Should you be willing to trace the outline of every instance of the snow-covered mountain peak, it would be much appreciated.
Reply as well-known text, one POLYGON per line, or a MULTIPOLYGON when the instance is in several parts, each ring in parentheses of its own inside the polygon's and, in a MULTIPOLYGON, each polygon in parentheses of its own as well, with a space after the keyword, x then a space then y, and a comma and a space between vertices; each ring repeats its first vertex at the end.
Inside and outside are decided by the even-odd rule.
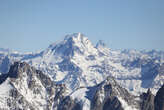
POLYGON ((75 33, 71 34, 67 34, 62 41, 53 43, 49 46, 49 48, 53 48, 57 45, 62 44, 64 44, 68 42, 71 43, 84 42, 86 40, 87 40, 89 39, 82 34, 83 33, 75 33))
POLYGON ((85 37, 82 33, 74 33, 72 34, 66 35, 63 41, 62 41, 58 43, 54 43, 49 46, 47 50, 51 50, 50 51, 54 53, 52 54, 57 54, 59 55, 71 57, 75 55, 75 54, 79 54, 82 55, 87 54, 87 55, 96 51, 95 47, 92 44, 88 39, 89 38, 85 37))
POLYGON ((93 47, 92 42, 91 44, 91 40, 90 42, 89 40, 84 34, 80 33, 74 33, 72 34, 66 35, 63 42, 66 43, 73 44, 71 45, 76 46, 80 48, 89 47, 93 47))

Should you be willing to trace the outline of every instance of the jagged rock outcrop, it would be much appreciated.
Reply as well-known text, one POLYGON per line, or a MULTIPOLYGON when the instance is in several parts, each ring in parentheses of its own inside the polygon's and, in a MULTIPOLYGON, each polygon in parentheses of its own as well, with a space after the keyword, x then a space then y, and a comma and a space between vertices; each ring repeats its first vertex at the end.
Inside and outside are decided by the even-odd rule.
POLYGON ((158 91, 156 94, 156 96, 154 96, 151 92, 149 88, 147 92, 148 93, 143 93, 140 97, 142 101, 141 102, 141 110, 164 110, 164 84, 158 91))
MULTIPOLYGON (((15 62, 10 68, 9 73, 7 74, 3 74, 0 76, 1 82, 0 88, 5 88, 3 84, 4 83, 6 83, 7 86, 9 86, 6 91, 9 94, 5 94, 7 95, 3 97, 0 93, 0 98, 4 98, 3 103, 5 105, 4 109, 9 109, 13 110, 14 109, 18 110, 19 109, 23 109, 28 110, 26 109, 35 110, 49 110, 53 108, 56 109, 58 104, 64 97, 63 93, 64 94, 66 87, 62 84, 58 85, 53 82, 49 77, 41 72, 42 71, 37 70, 29 65, 29 64, 22 62, 24 63, 19 62, 15 62)), ((3 109, 2 106, 1 109, 3 109)))
POLYGON ((144 93, 140 96, 142 101, 141 102, 141 110, 154 110, 154 96, 151 92, 149 88, 147 92, 148 93, 144 93))
MULTIPOLYGON (((58 107, 58 110, 83 110, 82 107, 78 101, 77 103, 74 99, 73 101, 70 96, 67 96, 67 97, 63 99, 60 103, 58 107)), ((80 94, 79 93, 79 95, 80 95, 80 94)))
POLYGON ((135 108, 139 108, 138 102, 136 101, 135 100, 135 96, 131 95, 127 90, 121 87, 117 83, 114 79, 115 78, 108 77, 106 80, 98 85, 97 86, 95 92, 95 93, 91 102, 91 110, 125 110, 126 108, 125 104, 123 103, 128 103, 126 104, 130 107, 129 108, 133 109, 135 108))
POLYGON ((76 90, 72 93, 69 96, 67 100, 69 99, 73 100, 73 103, 71 104, 70 103, 72 102, 67 101, 67 105, 74 105, 75 106, 80 108, 78 109, 87 110, 126 110, 128 109, 133 110, 140 109, 139 102, 140 101, 137 101, 135 96, 131 94, 125 89, 119 86, 119 85, 115 80, 114 78, 110 77, 108 77, 108 78, 99 84, 95 86, 87 87, 82 87, 76 90), (76 103, 75 105, 74 103, 75 101, 76 103), (77 104, 79 105, 76 105, 77 104))
POLYGON ((155 97, 154 103, 155 105, 155 110, 164 110, 164 84, 158 91, 155 97))
POLYGON ((155 103, 155 110, 163 110, 163 92, 164 86, 158 91, 154 101, 154 96, 149 89, 148 92, 141 95, 141 100, 136 100, 137 97, 131 94, 125 89, 118 84, 113 77, 107 77, 107 79, 95 86, 86 87, 82 87, 74 91, 71 94, 67 93, 67 89, 64 84, 58 84, 54 83, 50 77, 39 70, 36 70, 35 68, 24 62, 23 63, 19 62, 15 62, 10 68, 8 74, 4 74, 0 75, 0 109, 18 110, 20 109, 29 110, 124 110, 128 109, 133 110, 153 110, 155 103))

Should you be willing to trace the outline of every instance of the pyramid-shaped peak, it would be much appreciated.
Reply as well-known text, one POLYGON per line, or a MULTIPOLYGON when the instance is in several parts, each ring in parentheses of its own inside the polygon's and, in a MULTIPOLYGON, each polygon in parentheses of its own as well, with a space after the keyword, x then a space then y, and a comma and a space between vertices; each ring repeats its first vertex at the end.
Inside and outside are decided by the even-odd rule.
POLYGON ((81 54, 90 53, 92 52, 93 54, 93 50, 96 51, 94 48, 94 47, 91 42, 92 41, 89 41, 87 37, 83 36, 85 35, 81 33, 72 33, 74 34, 69 34, 65 36, 64 40, 60 41, 62 42, 55 43, 50 45, 49 48, 50 50, 55 52, 56 53, 66 56, 66 55, 68 56, 72 56, 76 53, 81 54))
POLYGON ((62 41, 58 42, 57 42, 50 44, 49 48, 53 48, 57 46, 55 45, 75 45, 73 44, 77 45, 75 44, 87 45, 92 43, 87 39, 89 38, 85 37, 85 35, 81 33, 74 33, 72 34, 67 34, 62 41))

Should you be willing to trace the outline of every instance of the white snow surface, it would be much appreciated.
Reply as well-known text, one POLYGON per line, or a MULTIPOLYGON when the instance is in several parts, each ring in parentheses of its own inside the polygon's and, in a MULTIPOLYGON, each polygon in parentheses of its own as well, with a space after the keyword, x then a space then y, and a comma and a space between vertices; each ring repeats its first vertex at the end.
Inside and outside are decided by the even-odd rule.
MULTIPOLYGON (((9 90, 13 87, 9 84, 9 80, 8 79, 0 85, 0 104, 3 108, 7 108, 7 104, 6 101, 9 96, 9 90)), ((0 106, 0 108, 1 108, 1 107, 0 106)))
POLYGON ((87 97, 86 92, 89 90, 86 88, 80 88, 78 89, 72 93, 71 92, 71 96, 70 94, 71 98, 79 102, 80 102, 80 103, 82 106, 83 107, 82 110, 90 110, 90 107, 91 103, 89 99, 87 97))
POLYGON ((124 109, 125 110, 140 110, 133 107, 128 105, 127 102, 120 97, 118 97, 119 101, 121 102, 122 106, 124 109))

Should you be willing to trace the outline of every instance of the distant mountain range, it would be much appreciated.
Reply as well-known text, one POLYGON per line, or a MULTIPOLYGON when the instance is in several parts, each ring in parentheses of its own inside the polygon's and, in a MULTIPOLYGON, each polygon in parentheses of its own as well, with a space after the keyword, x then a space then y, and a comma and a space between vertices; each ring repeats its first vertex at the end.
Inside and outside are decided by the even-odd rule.
POLYGON ((7 49, 0 48, 0 91, 0 109, 12 109, 48 110, 52 109, 53 110, 163 110, 164 108, 164 52, 154 50, 150 51, 124 50, 114 50, 109 48, 101 41, 98 42, 95 47, 82 33, 77 33, 68 35, 60 42, 51 44, 48 48, 43 51, 35 53, 25 53, 27 54, 11 51, 7 49))

